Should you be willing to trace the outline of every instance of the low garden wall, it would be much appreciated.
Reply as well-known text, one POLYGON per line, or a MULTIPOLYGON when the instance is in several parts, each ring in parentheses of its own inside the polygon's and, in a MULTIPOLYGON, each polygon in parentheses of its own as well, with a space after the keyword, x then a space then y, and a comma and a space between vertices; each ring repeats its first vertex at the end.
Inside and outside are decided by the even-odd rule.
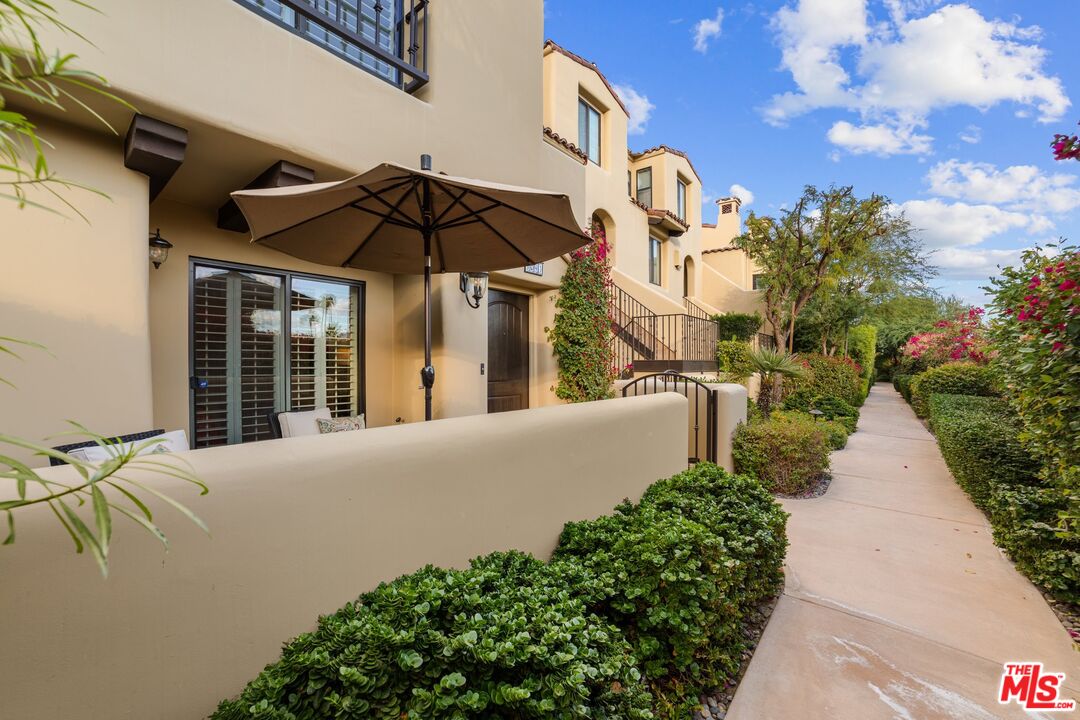
MULTIPOLYGON (((212 491, 199 499, 185 483, 153 479, 154 486, 184 502, 211 527, 211 538, 169 508, 152 506, 173 547, 168 554, 146 532, 123 520, 114 528, 109 578, 103 581, 92 558, 75 555, 69 539, 47 508, 20 515, 18 544, 0 551, 0 674, 5 689, 2 716, 14 720, 49 718, 191 720, 208 716, 222 698, 236 695, 262 667, 278 658, 282 640, 311 629, 315 616, 331 612, 380 583, 429 564, 463 568, 472 557, 499 549, 517 549, 547 558, 565 522, 604 515, 623 498, 637 499, 650 483, 686 469, 686 400, 676 393, 664 394, 194 451, 183 454, 212 491)), ((69 467, 45 472, 66 475, 69 467)))

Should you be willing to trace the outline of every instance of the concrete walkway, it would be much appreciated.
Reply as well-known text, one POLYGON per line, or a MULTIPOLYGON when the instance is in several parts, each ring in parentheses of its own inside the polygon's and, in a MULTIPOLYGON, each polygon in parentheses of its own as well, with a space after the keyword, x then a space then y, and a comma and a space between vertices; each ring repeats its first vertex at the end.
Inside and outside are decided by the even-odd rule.
POLYGON ((791 544, 786 565, 786 587, 727 716, 728 720, 904 720, 1080 717, 1080 712, 1039 714, 997 704, 998 684, 1005 661, 1043 661, 1047 672, 1066 672, 1067 696, 1080 699, 1080 659, 1064 629, 1035 588, 1013 568, 993 544, 987 522, 951 478, 933 438, 891 386, 876 384, 863 409, 861 420, 846 449, 832 454, 833 483, 821 499, 783 501, 791 516, 788 527, 791 544))

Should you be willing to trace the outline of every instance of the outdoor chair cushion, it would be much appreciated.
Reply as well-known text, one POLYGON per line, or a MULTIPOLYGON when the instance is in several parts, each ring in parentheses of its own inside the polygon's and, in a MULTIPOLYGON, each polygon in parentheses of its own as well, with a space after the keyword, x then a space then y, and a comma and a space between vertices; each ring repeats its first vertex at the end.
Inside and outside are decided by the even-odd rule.
POLYGON ((353 417, 346 417, 327 419, 321 418, 317 419, 318 430, 322 434, 359 430, 363 430, 366 426, 364 413, 353 417))
POLYGON ((139 455, 144 455, 185 451, 190 449, 185 430, 176 430, 156 435, 150 438, 127 442, 122 442, 109 447, 94 445, 73 449, 67 452, 72 456, 87 462, 98 463, 103 462, 132 447, 145 444, 152 440, 159 441, 140 450, 139 455))
POLYGON ((283 438, 313 435, 319 434, 317 419, 331 420, 331 413, 329 408, 320 408, 312 411, 284 412, 279 413, 278 417, 281 427, 281 434, 283 438))

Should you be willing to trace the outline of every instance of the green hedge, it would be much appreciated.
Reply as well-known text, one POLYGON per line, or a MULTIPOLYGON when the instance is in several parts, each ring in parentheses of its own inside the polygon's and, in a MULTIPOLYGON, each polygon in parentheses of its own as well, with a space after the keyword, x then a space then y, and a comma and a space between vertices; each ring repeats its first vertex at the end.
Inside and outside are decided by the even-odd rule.
POLYGON ((929 399, 932 394, 954 394, 984 396, 995 396, 999 394, 998 385, 994 371, 990 367, 966 362, 957 362, 938 366, 918 375, 910 382, 910 401, 913 409, 918 417, 925 418, 929 413, 929 399))
POLYGON ((822 397, 831 397, 840 399, 852 406, 860 406, 863 399, 862 369, 852 359, 844 356, 829 356, 818 354, 799 356, 809 371, 801 379, 785 378, 783 396, 785 400, 794 395, 800 394, 807 398, 822 397))
POLYGON ((706 464, 653 486, 637 507, 624 502, 616 515, 566 525, 552 560, 552 569, 571 583, 572 593, 585 599, 587 607, 622 629, 642 664, 642 669, 659 701, 660 714, 682 718, 700 691, 719 687, 737 671, 745 645, 742 629, 744 613, 782 587, 781 565, 786 545, 783 535, 786 516, 760 484, 750 478, 730 476, 718 467, 706 464))
POLYGON ((529 718, 650 717, 651 700, 629 646, 616 628, 587 611, 581 599, 572 597, 564 584, 537 561, 518 553, 484 558, 468 570, 444 570, 430 567, 385 584, 319 621, 317 629, 286 644, 280 660, 263 671, 236 700, 224 701, 212 717, 216 720, 351 718, 381 719, 522 717, 529 718))
POLYGON ((1067 508, 1066 496, 1056 487, 1045 483, 1038 475, 1039 467, 1019 440, 1023 425, 1004 399, 980 396, 933 394, 930 399, 930 423, 950 471, 976 504, 986 512, 991 522, 995 542, 1007 552, 1019 569, 1033 581, 1067 602, 1080 602, 1080 544, 1072 537, 1059 537, 1054 529, 1059 512, 1067 508))
POLYGON ((320 720, 324 718, 370 718, 380 720, 576 719, 686 717, 700 692, 726 686, 747 650, 743 618, 753 607, 782 589, 786 514, 755 479, 733 476, 708 463, 652 485, 638 506, 623 503, 614 515, 566 526, 554 559, 546 564, 518 552, 496 553, 477 559, 464 571, 428 567, 381 586, 319 621, 316 630, 286 643, 279 661, 269 666, 234 699, 221 702, 213 720, 320 720))
POLYGON ((898 373, 893 375, 893 386, 909 404, 911 401, 911 390, 910 388, 912 380, 917 376, 909 374, 898 373))
POLYGON ((724 376, 725 381, 741 383, 754 374, 755 368, 750 357, 750 345, 746 342, 735 340, 722 340, 717 343, 717 357, 719 370, 724 376))
POLYGON ((759 330, 763 320, 759 314, 733 313, 727 313, 713 316, 713 320, 717 323, 718 329, 717 337, 723 340, 736 340, 744 342, 749 342, 759 330))
POLYGON ((791 419, 771 419, 737 427, 733 443, 733 458, 737 472, 753 475, 774 492, 789 494, 801 493, 810 488, 829 467, 829 447, 824 430, 811 421, 795 421, 791 419))
POLYGON ((863 400, 867 396, 874 380, 875 371, 877 328, 871 325, 859 325, 850 329, 848 335, 848 354, 862 367, 862 379, 863 383, 862 390, 863 400))
POLYGON ((820 396, 812 397, 805 393, 798 393, 785 400, 783 405, 784 409, 805 412, 815 409, 823 412, 825 420, 837 421, 846 429, 849 434, 855 432, 860 413, 858 409, 844 401, 830 396, 820 396))

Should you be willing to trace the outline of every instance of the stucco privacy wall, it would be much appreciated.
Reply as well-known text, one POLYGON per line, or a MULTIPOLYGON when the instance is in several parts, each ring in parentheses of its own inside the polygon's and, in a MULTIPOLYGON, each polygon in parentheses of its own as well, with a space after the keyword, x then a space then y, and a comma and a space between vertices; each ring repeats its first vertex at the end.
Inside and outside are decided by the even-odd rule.
MULTIPOLYGON (((604 515, 625 497, 637 498, 650 483, 685 469, 686 400, 673 392, 664 394, 200 450, 183 454, 213 490, 202 499, 177 482, 157 477, 155 485, 186 503, 206 521, 214 534, 209 538, 174 512, 155 506, 155 517, 173 542, 170 553, 130 522, 116 523, 110 578, 102 580, 92 559, 75 555, 68 539, 48 510, 27 512, 19 518, 19 543, 0 552, 0 679, 3 720, 99 719, 104 720, 193 720, 207 716, 221 699, 235 694, 268 663, 278 658, 281 642, 313 627, 317 616, 332 611, 379 583, 428 564, 461 567, 473 556, 512 547, 547 558, 565 521, 604 515)), ((51 476, 74 475, 68 468, 54 468, 51 476)))
MULTIPOLYGON (((50 169, 68 180, 93 187, 109 197, 76 190, 64 193, 85 219, 47 193, 30 188, 28 199, 56 210, 55 214, 33 206, 20 210, 14 202, 0 198, 0 335, 40 343, 46 350, 15 348, 24 358, 0 357, 0 376, 16 385, 16 389, 0 384, 0 432, 36 440, 71 430, 65 419, 76 420, 101 433, 110 434, 151 429, 152 416, 150 344, 148 334, 147 177, 124 168, 116 141, 50 122, 41 122, 38 129, 54 146, 49 155, 50 169)), ((29 455, 9 446, 3 450, 26 462, 29 455)))

